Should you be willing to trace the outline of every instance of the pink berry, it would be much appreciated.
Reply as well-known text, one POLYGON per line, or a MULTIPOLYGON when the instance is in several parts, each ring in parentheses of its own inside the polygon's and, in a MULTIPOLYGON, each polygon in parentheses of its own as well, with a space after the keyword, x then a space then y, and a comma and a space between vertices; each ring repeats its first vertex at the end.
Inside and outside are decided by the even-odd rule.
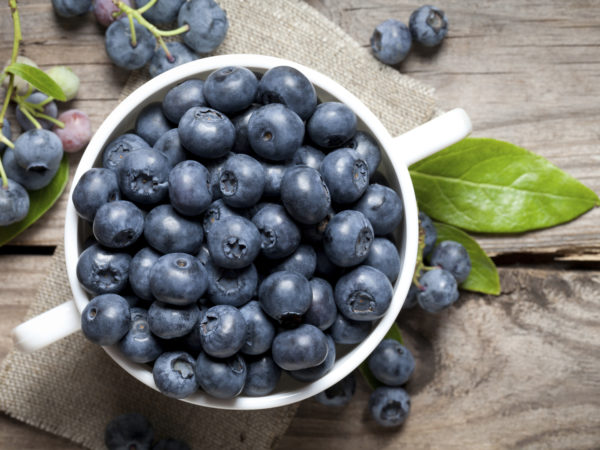
MULTIPOLYGON (((95 0, 94 9, 94 13, 97 20, 100 24, 106 27, 116 20, 112 15, 113 12, 119 11, 119 8, 114 4, 112 0, 95 0)), ((122 0, 124 4, 132 7, 131 0, 122 0)))
POLYGON ((83 149, 91 139, 92 133, 90 120, 86 114, 79 110, 72 109, 64 112, 58 116, 58 120, 65 124, 65 128, 54 127, 53 130, 58 136, 62 142, 64 151, 70 153, 79 151, 83 149))

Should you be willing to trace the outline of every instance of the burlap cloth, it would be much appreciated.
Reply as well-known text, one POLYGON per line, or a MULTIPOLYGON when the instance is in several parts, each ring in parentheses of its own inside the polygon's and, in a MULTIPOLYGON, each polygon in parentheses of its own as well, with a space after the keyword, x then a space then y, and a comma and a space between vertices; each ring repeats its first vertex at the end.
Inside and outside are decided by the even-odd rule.
MULTIPOLYGON (((136 411, 147 416, 154 426, 157 436, 174 436, 184 439, 194 448, 273 448, 290 423, 296 411, 296 406, 261 411, 245 412, 222 411, 193 406, 163 396, 140 383, 118 367, 100 348, 90 343, 78 333, 34 354, 9 353, 0 370, 0 408, 10 416, 93 449, 103 449, 103 430, 110 419, 123 412, 136 411)), ((359 97, 377 115, 392 134, 398 134, 426 121, 434 112, 434 102, 432 89, 376 61, 367 48, 363 48, 342 30, 304 2, 296 0, 218 0, 230 19, 230 31, 217 53, 258 53, 291 59, 327 74, 359 97)), ((27 315, 32 317, 71 298, 71 293, 64 267, 64 250, 61 245, 56 250, 49 275, 43 283, 27 315)), ((123 97, 146 80, 145 70, 131 75, 123 91, 123 97)))

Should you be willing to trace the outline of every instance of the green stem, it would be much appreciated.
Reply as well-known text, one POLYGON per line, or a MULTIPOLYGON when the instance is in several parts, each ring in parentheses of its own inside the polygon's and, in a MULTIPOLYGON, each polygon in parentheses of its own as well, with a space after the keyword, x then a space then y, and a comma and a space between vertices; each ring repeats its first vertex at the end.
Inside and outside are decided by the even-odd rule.
POLYGON ((64 128, 65 124, 57 119, 51 116, 41 113, 34 113, 34 116, 40 119, 43 119, 48 121, 52 123, 61 128, 64 128))
POLYGON ((2 188, 4 189, 8 189, 8 178, 5 171, 1 161, 0 162, 0 177, 2 180, 2 188))
POLYGON ((134 48, 137 46, 137 40, 136 36, 135 25, 133 21, 133 17, 131 14, 127 14, 127 15, 129 22, 131 33, 131 43, 134 48))
POLYGON ((43 110, 43 106, 44 106, 53 101, 55 99, 52 97, 48 96, 47 98, 40 102, 35 105, 37 105, 41 107, 43 110))
POLYGON ((161 36, 165 37, 174 36, 185 33, 185 32, 189 31, 190 26, 187 24, 176 29, 170 30, 159 30, 157 29, 158 34, 161 36))
POLYGON ((32 124, 38 129, 42 129, 42 127, 38 121, 35 118, 30 110, 26 107, 21 106, 21 111, 32 124))

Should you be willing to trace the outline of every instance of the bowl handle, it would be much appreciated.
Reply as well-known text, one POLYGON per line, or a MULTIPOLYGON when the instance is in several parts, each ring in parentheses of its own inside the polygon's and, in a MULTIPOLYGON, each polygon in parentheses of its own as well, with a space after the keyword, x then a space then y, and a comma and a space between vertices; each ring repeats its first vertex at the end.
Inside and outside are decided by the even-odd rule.
POLYGON ((75 301, 68 301, 41 314, 19 325, 12 330, 12 337, 16 348, 20 351, 30 353, 45 347, 81 329, 81 316, 75 305, 75 301))
POLYGON ((465 111, 460 108, 456 108, 437 117, 399 136, 392 139, 391 148, 394 150, 391 156, 392 158, 397 157, 402 160, 405 165, 408 166, 429 156, 459 141, 467 136, 472 131, 472 125, 470 119, 465 111))

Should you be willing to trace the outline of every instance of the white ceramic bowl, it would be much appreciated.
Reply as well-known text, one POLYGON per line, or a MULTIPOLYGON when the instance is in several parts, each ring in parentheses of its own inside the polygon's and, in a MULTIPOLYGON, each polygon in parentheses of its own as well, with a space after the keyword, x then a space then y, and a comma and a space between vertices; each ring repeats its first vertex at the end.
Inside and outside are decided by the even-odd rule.
MULTIPOLYGON (((333 369, 321 379, 311 383, 300 383, 285 375, 274 393, 261 397, 239 397, 229 400, 222 400, 198 392, 182 401, 208 407, 239 410, 265 409, 291 404, 313 396, 335 384, 359 366, 375 348, 395 321, 405 299, 412 279, 417 254, 418 234, 418 211, 414 192, 407 166, 464 138, 471 130, 470 120, 463 110, 457 109, 443 115, 399 137, 392 137, 371 111, 356 97, 327 76, 294 62, 272 57, 245 54, 217 56, 197 60, 166 72, 144 84, 119 104, 98 129, 83 155, 73 181, 73 187, 87 170, 94 166, 101 166, 101 154, 107 143, 132 128, 141 109, 150 103, 162 100, 167 91, 184 80, 195 78, 205 79, 212 71, 227 66, 244 66, 257 73, 263 73, 274 66, 287 65, 297 68, 312 82, 321 101, 340 101, 349 106, 358 117, 358 128, 369 132, 378 142, 382 150, 382 163, 379 169, 402 198, 404 205, 404 219, 396 236, 401 262, 401 273, 394 285, 394 295, 388 310, 365 340, 344 353, 339 353, 333 369)), ((89 301, 89 297, 79 284, 76 274, 76 265, 87 233, 76 213, 71 199, 67 206, 65 229, 65 245, 66 267, 73 294, 73 299, 15 328, 12 333, 17 347, 25 351, 34 351, 80 329, 80 313, 89 301)), ((105 347, 106 352, 125 370, 144 384, 156 390, 151 371, 148 366, 134 363, 126 359, 116 347, 105 347)))

